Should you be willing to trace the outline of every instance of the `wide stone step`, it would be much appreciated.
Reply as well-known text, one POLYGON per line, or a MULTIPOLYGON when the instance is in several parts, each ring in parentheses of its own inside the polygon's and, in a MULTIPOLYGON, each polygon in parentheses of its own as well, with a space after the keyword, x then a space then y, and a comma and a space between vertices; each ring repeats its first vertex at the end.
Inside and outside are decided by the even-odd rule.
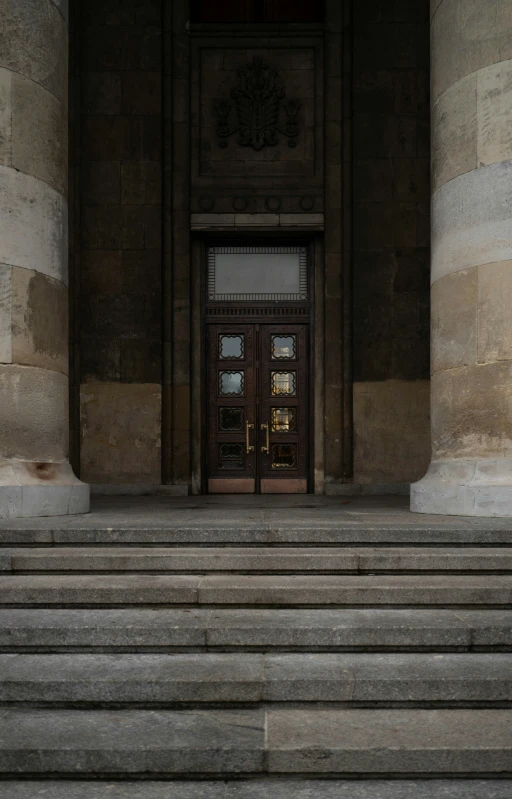
POLYGON ((239 653, 223 654, 202 653, 198 654, 136 654, 0 655, 0 703, 34 703, 40 705, 84 704, 171 705, 177 703, 197 704, 204 703, 315 702, 370 703, 374 705, 456 703, 477 703, 496 704, 512 702, 512 654, 352 654, 257 654, 239 653))
POLYGON ((302 780, 270 779, 226 782, 218 781, 128 782, 109 783, 103 782, 58 781, 0 782, 0 799, 95 799, 509 799, 512 795, 512 780, 388 780, 302 780))
POLYGON ((40 775, 80 776, 90 774, 145 777, 175 775, 219 775, 299 774, 323 776, 411 775, 510 776, 512 759, 512 710, 451 710, 293 709, 274 708, 270 710, 59 710, 9 709, 0 719, 0 773, 5 776, 40 775))
POLYGON ((512 610, 476 610, 362 609, 235 609, 197 610, 137 608, 123 609, 12 609, 0 610, 0 650, 5 651, 43 651, 84 650, 88 651, 203 650, 275 649, 292 650, 427 650, 431 651, 512 650, 512 610))
POLYGON ((333 522, 326 524, 305 521, 300 525, 290 520, 287 524, 248 524, 245 517, 224 525, 201 518, 201 523, 177 524, 172 522, 172 510, 166 514, 167 522, 159 526, 150 526, 145 517, 137 518, 128 513, 125 525, 114 524, 101 526, 83 517, 70 517, 65 527, 61 518, 0 522, 0 546, 51 545, 139 545, 143 546, 184 544, 213 546, 217 545, 250 546, 257 545, 276 546, 283 545, 306 546, 312 545, 359 546, 461 546, 512 547, 512 526, 507 521, 499 525, 492 519, 492 526, 483 527, 481 519, 448 520, 437 517, 435 523, 426 523, 419 516, 412 523, 398 525, 395 519, 386 520, 381 513, 371 515, 371 521, 364 523, 333 522))
POLYGON ((452 606, 477 605, 512 606, 512 576, 504 575, 475 576, 447 575, 248 575, 231 574, 227 575, 95 575, 25 575, 0 577, 0 605, 92 605, 170 605, 174 604, 239 605, 337 605, 341 606, 362 605, 447 605, 452 606))
POLYGON ((10 552, 10 568, 15 572, 123 572, 127 571, 156 572, 324 572, 330 573, 343 572, 483 572, 488 571, 499 572, 512 571, 512 548, 415 548, 411 547, 374 549, 368 548, 355 549, 335 547, 293 548, 263 547, 212 547, 96 548, 55 547, 51 548, 15 549, 10 552))
POLYGON ((236 650, 245 649, 268 650, 403 650, 453 651, 490 650, 512 651, 512 610, 377 609, 169 609, 164 608, 94 609, 0 609, 0 649, 5 652, 28 651, 117 651, 236 650))

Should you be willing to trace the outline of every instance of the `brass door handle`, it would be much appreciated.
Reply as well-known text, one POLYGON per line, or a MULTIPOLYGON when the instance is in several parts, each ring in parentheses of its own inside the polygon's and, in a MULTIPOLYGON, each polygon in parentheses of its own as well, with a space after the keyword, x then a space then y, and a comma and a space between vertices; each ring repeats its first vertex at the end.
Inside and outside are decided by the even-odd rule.
POLYGON ((266 432, 266 445, 261 447, 261 451, 266 453, 268 456, 270 449, 270 439, 269 435, 270 433, 268 424, 265 423, 261 425, 261 430, 265 430, 266 432))
POLYGON ((250 445, 250 430, 254 428, 254 424, 252 424, 247 421, 246 424, 246 454, 250 454, 255 448, 254 446, 250 445))

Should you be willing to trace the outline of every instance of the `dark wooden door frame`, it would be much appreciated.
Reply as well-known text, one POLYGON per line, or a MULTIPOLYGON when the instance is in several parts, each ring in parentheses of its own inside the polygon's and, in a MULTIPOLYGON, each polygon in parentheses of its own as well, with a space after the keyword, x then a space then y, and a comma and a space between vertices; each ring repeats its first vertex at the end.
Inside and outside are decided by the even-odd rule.
MULTIPOLYGON (((276 319, 265 315, 259 321, 283 323, 282 311, 286 310, 285 321, 292 323, 309 323, 308 354, 310 371, 308 404, 309 410, 309 454, 308 493, 322 494, 324 490, 324 274, 324 257, 323 236, 317 232, 292 230, 266 231, 255 235, 253 230, 196 233, 192 238, 192 257, 191 290, 192 294, 191 357, 192 380, 191 413, 192 424, 191 447, 192 464, 191 485, 192 494, 207 494, 207 463, 206 452, 207 430, 204 395, 207 378, 206 351, 207 333, 207 321, 232 322, 233 316, 222 316, 217 307, 213 316, 206 300, 207 274, 207 248, 211 245, 230 243, 250 246, 256 244, 304 244, 308 250, 308 280, 309 302, 305 304, 296 303, 284 308, 276 308, 279 313, 276 319)), ((236 321, 255 322, 257 317, 245 317, 240 315, 236 321)))

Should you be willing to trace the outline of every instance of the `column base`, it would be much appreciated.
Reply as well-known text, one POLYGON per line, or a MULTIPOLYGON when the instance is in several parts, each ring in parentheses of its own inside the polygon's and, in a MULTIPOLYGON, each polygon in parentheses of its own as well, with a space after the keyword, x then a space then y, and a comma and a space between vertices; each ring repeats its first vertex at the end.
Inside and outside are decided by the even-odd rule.
POLYGON ((411 485, 411 511, 418 513, 489 517, 512 517, 512 459, 476 459, 474 460, 433 461, 423 479, 411 485))
POLYGON ((0 462, 0 518, 16 518, 46 516, 56 516, 87 513, 90 508, 90 491, 89 486, 77 479, 68 462, 58 463, 5 460, 0 462))

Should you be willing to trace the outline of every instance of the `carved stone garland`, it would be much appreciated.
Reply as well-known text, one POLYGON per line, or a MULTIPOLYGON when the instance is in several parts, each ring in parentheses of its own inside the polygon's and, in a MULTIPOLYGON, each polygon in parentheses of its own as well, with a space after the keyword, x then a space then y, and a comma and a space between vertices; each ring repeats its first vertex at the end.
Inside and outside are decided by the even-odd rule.
POLYGON ((256 152, 267 146, 275 146, 279 143, 278 133, 287 137, 289 147, 295 147, 299 129, 297 118, 301 106, 297 101, 291 100, 283 104, 285 89, 276 71, 264 63, 261 58, 255 57, 251 63, 237 70, 239 85, 230 92, 234 103, 229 100, 220 100, 215 103, 214 109, 217 120, 217 132, 220 147, 228 147, 228 139, 235 133, 239 133, 238 142, 240 146, 251 146, 256 152), (279 127, 279 117, 281 107, 285 111, 286 119, 283 129, 279 127), (230 121, 234 104, 238 124, 232 128, 230 121))

